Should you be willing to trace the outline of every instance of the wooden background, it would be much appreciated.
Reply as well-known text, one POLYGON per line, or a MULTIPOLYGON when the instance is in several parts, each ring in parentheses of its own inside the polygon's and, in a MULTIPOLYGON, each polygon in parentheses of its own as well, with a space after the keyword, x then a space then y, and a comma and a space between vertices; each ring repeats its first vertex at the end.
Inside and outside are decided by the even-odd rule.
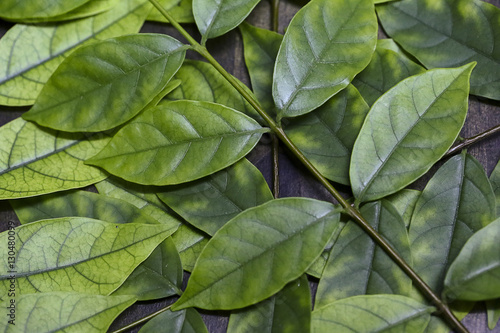
MULTIPOLYGON (((302 168, 296 160, 282 147, 280 151, 280 192, 282 197, 301 196, 314 198, 329 201, 333 200, 330 194, 302 168)), ((250 85, 243 59, 243 48, 241 38, 237 30, 209 42, 208 47, 216 59, 230 72, 246 84, 250 85)), ((471 96, 469 106, 469 112, 465 126, 461 134, 462 137, 471 137, 500 123, 500 102, 486 100, 471 96)), ((472 147, 468 151, 480 161, 489 175, 500 158, 500 136, 494 136, 472 147)), ((166 300, 153 302, 141 302, 126 310, 111 326, 110 331, 114 330, 172 303, 175 299, 171 298, 166 300)), ((256 148, 247 158, 258 167, 270 183, 271 173, 270 141, 268 137, 264 137, 256 148)), ((483 304, 478 304, 473 311, 463 321, 471 332, 488 332, 486 315, 483 304)), ((210 333, 220 333, 226 331, 229 312, 211 312, 201 311, 202 315, 210 333)), ((280 32, 282 33, 297 10, 305 4, 308 0, 282 0, 280 11, 280 32)), ((271 28, 270 12, 271 8, 268 0, 263 0, 247 20, 258 27, 271 28)), ((0 231, 6 230, 7 221, 18 221, 7 201, 0 201, 0 231)), ((140 32, 153 32, 169 34, 183 41, 179 34, 169 26, 157 23, 147 22, 140 32)), ((0 126, 20 116, 27 108, 13 108, 0 106, 0 126)), ((421 190, 426 182, 435 171, 436 167, 420 180, 410 186, 421 190)), ((6 32, 12 24, 0 20, 0 37, 6 32)), ((199 40, 199 35, 194 25, 186 25, 187 30, 199 40)), ((198 55, 190 52, 187 57, 194 59, 202 60, 198 55)), ((500 0, 485 0, 499 7, 500 0)), ((311 286, 314 293, 317 284, 315 280, 311 279, 311 286)), ((491 332, 500 333, 500 324, 491 332)), ((346 187, 339 186, 339 190, 348 191, 346 187)), ((128 332, 138 332, 137 328, 128 332)), ((384 38, 382 30, 379 35, 384 38)))

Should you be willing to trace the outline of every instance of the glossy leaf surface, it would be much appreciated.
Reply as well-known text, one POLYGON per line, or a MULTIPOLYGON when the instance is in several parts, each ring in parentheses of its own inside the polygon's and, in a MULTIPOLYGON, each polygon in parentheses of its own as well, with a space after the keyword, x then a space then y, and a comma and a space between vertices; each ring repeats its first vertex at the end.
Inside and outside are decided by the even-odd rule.
POLYGON ((264 178, 258 169, 244 158, 230 167, 207 177, 194 182, 174 186, 164 187, 162 192, 157 194, 160 199, 192 225, 208 234, 212 235, 228 221, 246 209, 257 206, 274 198, 264 178))
POLYGON ((162 313, 147 322, 139 331, 139 333, 155 333, 159 332, 180 333, 209 333, 199 313, 195 309, 189 308, 184 310, 173 312, 169 310, 162 313))
POLYGON ((88 135, 77 133, 72 134, 43 129, 19 118, 0 128, 0 140, 2 144, 0 148, 0 199, 10 199, 27 197, 87 186, 107 178, 106 174, 97 168, 83 164, 84 160, 96 154, 108 143, 110 138, 102 134, 88 135))
MULTIPOLYGON (((106 332, 113 320, 124 310, 135 302, 135 297, 131 296, 122 296, 116 297, 82 294, 70 292, 52 292, 48 293, 40 293, 16 296, 16 317, 14 321, 15 325, 9 324, 7 320, 3 320, 0 324, 0 329, 5 332, 80 332, 97 333, 106 332)), ((3 308, 7 308, 9 300, 0 303, 3 308)))
POLYGON ((165 185, 182 183, 200 178, 222 169, 234 163, 246 155, 256 144, 266 129, 260 127, 255 121, 241 113, 218 104, 189 101, 176 101, 150 109, 118 132, 110 142, 102 151, 87 162, 102 167, 111 173, 132 182, 148 185, 165 185))
POLYGON ((34 121, 43 126, 69 132, 94 132, 108 130, 124 123, 136 115, 162 91, 183 62, 186 50, 182 43, 168 36, 161 34, 134 34, 98 42, 78 49, 65 59, 44 86, 31 110, 23 115, 24 119, 34 121))
POLYGON ((48 18, 66 13, 83 5, 91 0, 52 0, 47 3, 47 1, 33 0, 2 0, 0 3, 0 17, 9 20, 20 20, 37 18, 40 19, 48 18))
POLYGON ((266 333, 291 332, 299 332, 306 333, 310 332, 311 312, 311 298, 308 280, 304 274, 302 277, 289 283, 278 293, 270 298, 250 307, 233 312, 229 318, 228 333, 251 333, 255 332, 266 333))
POLYGON ((342 184, 349 185, 349 168, 352 149, 369 109, 368 106, 354 86, 350 85, 313 112, 293 119, 288 119, 284 124, 285 132, 312 163, 326 178, 342 184))
POLYGON ((459 252, 462 247, 472 234, 485 226, 495 218, 495 198, 483 167, 471 156, 463 154, 452 158, 442 166, 428 183, 417 202, 410 226, 409 233, 415 270, 433 290, 439 293, 442 289, 442 285, 446 271, 459 252))
POLYGON ((472 301, 489 300, 500 298, 500 242, 498 241, 500 237, 500 219, 497 219, 470 237, 450 266, 445 278, 443 294, 449 299, 455 299, 472 301))
POLYGON ((275 103, 278 109, 278 117, 292 117, 307 113, 320 106, 335 94, 347 86, 354 76, 367 66, 375 48, 378 28, 372 0, 353 0, 349 1, 335 0, 312 0, 295 15, 287 30, 278 54, 274 72, 273 95, 275 103))
POLYGON ((330 304, 322 308, 313 311, 312 320, 312 333, 335 332, 362 332, 423 333, 435 308, 427 306, 407 297, 396 295, 370 295, 368 296, 357 296, 341 300, 330 304))
POLYGON ((350 177, 354 195, 358 201, 368 201, 377 199, 396 192, 412 182, 429 170, 431 166, 443 156, 456 139, 464 123, 468 105, 469 79, 473 64, 454 69, 437 69, 405 79, 381 97, 372 107, 366 118, 355 144, 351 160, 350 177))
POLYGON ((257 207, 248 209, 230 221, 216 233, 203 250, 189 279, 187 288, 172 309, 176 310, 192 306, 209 309, 233 309, 248 306, 265 299, 278 291, 288 283, 302 275, 305 271, 320 254, 339 224, 339 213, 334 206, 328 203, 304 198, 288 198, 274 200, 257 207), (257 273, 261 278, 255 279, 257 273))
MULTIPOLYGON (((107 295, 116 289, 139 264, 147 258, 154 248, 175 230, 161 225, 129 224, 114 224, 92 219, 68 217, 30 223, 14 229, 17 249, 15 267, 8 260, 8 248, 0 249, 2 257, 0 276, 0 284, 5 287, 1 290, 0 298, 5 297, 10 284, 9 271, 16 269, 15 290, 20 294, 26 294, 38 292, 63 291, 72 291, 93 294, 107 295), (51 239, 51 247, 46 244, 46 239, 51 239)), ((0 236, 0 240, 3 244, 7 244, 8 232, 2 232, 0 236)))
POLYGON ((33 104, 42 88, 48 79, 65 58, 71 53, 76 46, 126 34, 138 32, 151 8, 145 0, 122 0, 111 10, 95 16, 80 20, 69 21, 61 24, 35 25, 18 24, 11 28, 0 40, 0 104, 17 106, 33 104))
POLYGON ((386 198, 391 203, 401 216, 407 228, 409 227, 411 220, 416 204, 421 192, 417 190, 408 189, 404 189, 386 198))
MULTIPOLYGON (((363 230, 353 223, 348 223, 342 231, 332 249, 319 283, 316 298, 315 307, 320 308, 340 299, 358 295, 379 294, 392 294, 409 295, 411 288, 411 281, 405 274, 386 254, 381 248, 377 246, 363 230)), ((361 209, 361 214, 392 246, 404 259, 407 263, 411 264, 411 256, 409 240, 404 223, 400 215, 391 204, 385 201, 366 204, 361 209)))
POLYGON ((193 0, 193 14, 198 28, 202 35, 202 44, 208 39, 217 37, 237 27, 250 13, 261 0, 193 0))
POLYGON ((445 67, 457 67, 476 60, 477 64, 471 76, 471 93, 493 99, 500 99, 500 30, 497 25, 500 20, 500 9, 491 4, 477 0, 417 0, 413 1, 395 1, 376 8, 385 31, 406 50, 413 55, 428 68, 445 67))

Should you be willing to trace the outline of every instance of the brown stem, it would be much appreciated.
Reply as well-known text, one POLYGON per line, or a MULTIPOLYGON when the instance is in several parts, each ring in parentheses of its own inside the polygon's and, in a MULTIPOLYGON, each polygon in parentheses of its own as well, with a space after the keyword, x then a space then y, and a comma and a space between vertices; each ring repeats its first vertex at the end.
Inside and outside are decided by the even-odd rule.
POLYGON ((500 132, 500 125, 498 125, 490 129, 475 136, 465 139, 461 142, 450 149, 443 157, 449 157, 454 155, 458 153, 462 150, 481 141, 490 137, 500 132))

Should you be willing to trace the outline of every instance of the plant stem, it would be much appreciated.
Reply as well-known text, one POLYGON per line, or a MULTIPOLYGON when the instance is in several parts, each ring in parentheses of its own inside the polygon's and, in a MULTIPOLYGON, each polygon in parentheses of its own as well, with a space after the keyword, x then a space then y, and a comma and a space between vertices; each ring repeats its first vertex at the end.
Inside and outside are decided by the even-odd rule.
MULTIPOLYGON (((275 134, 271 132, 272 142, 272 152, 273 174, 273 192, 275 198, 279 198, 280 191, 279 170, 279 140, 275 134)), ((272 24, 274 32, 278 32, 279 26, 279 12, 280 0, 271 0, 272 12, 272 24)))
POLYGON ((272 12, 272 22, 273 30, 274 32, 278 32, 279 28, 279 12, 280 0, 271 0, 272 12))
POLYGON ((121 333, 125 332, 130 329, 148 321, 158 315, 170 309, 173 304, 171 304, 153 313, 134 322, 133 322, 126 326, 112 332, 110 333, 121 333))
POLYGON ((465 139, 461 142, 455 146, 450 149, 443 157, 449 157, 454 155, 458 153, 462 150, 487 138, 500 132, 500 125, 498 125, 490 129, 475 136, 465 139))
MULTIPOLYGON (((252 106, 266 122, 276 135, 291 151, 322 185, 328 190, 344 209, 346 214, 348 214, 389 256, 410 278, 414 284, 427 299, 434 304, 452 328, 458 332, 469 333, 463 325, 455 316, 449 308, 431 289, 394 249, 362 216, 358 210, 351 206, 333 186, 312 164, 298 148, 289 138, 281 127, 262 108, 252 95, 240 86, 239 82, 222 67, 213 57, 208 50, 197 42, 177 23, 174 24, 175 20, 163 9, 160 11, 172 24, 191 44, 193 48, 209 62, 252 106)), ((161 7, 156 0, 149 0, 157 8, 161 7)))

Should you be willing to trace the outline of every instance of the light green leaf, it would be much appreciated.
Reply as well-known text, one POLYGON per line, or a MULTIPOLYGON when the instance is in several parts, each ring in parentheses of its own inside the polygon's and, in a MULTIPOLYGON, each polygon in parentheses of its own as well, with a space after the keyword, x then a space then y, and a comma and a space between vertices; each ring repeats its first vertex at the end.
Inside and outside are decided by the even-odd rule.
POLYGON ((499 319, 500 321, 500 299, 496 299, 496 300, 487 301, 486 303, 488 320, 488 326, 490 330, 493 330, 498 324, 499 319))
POLYGON ((495 217, 495 198, 483 167, 472 156, 463 154, 452 158, 441 167, 427 184, 416 204, 410 225, 409 234, 413 257, 414 269, 435 292, 441 292, 446 271, 462 247, 472 234, 491 222, 495 217))
POLYGON ((92 219, 69 217, 29 223, 0 234, 0 244, 7 244, 8 237, 15 236, 15 257, 13 262, 9 258, 7 245, 1 248, 0 284, 4 287, 0 290, 0 298, 4 298, 9 288, 11 271, 16 270, 15 289, 20 294, 55 291, 72 291, 93 294, 107 295, 119 287, 138 265, 147 258, 154 248, 175 230, 164 225, 130 224, 114 224, 92 219), (51 245, 47 247, 47 239, 51 240, 51 245))
POLYGON ((431 318, 431 313, 435 309, 417 302, 410 298, 397 295, 372 295, 368 296, 357 296, 341 300, 314 311, 312 315, 312 333, 334 332, 338 333, 349 332, 368 332, 419 333, 423 332, 431 318))
POLYGON ((283 37, 284 36, 266 29, 258 28, 244 22, 239 27, 243 38, 244 52, 244 58, 249 74, 253 91, 264 109, 271 115, 275 115, 275 107, 272 92, 274 66, 283 37))
POLYGON ((186 49, 183 44, 171 37, 161 34, 134 34, 101 41, 78 49, 65 59, 44 86, 33 107, 28 112, 23 114, 24 119, 34 121, 43 126, 69 132, 96 132, 111 129, 120 125, 134 117, 166 87, 168 82, 179 68, 184 60, 186 49))
POLYGON ((174 310, 195 306, 207 309, 233 309, 245 307, 265 299, 278 291, 291 281, 301 276, 320 254, 339 224, 340 215, 337 209, 329 203, 303 198, 287 198, 274 200, 257 207, 248 209, 230 221, 218 231, 205 247, 196 264, 185 291, 179 300, 173 306, 174 310))
POLYGON ((194 309, 189 308, 179 311, 173 312, 169 310, 162 313, 147 322, 139 331, 139 333, 156 333, 160 332, 177 333, 209 333, 199 313, 194 309))
POLYGON ((182 224, 178 229, 172 236, 172 239, 179 253, 182 264, 183 269, 189 272, 193 270, 196 262, 202 251, 208 242, 208 236, 204 233, 193 227, 187 224, 182 224))
POLYGON ((104 179, 108 176, 97 168, 84 164, 83 161, 99 152, 110 140, 108 136, 101 134, 86 135, 79 133, 65 133, 41 128, 20 118, 0 127, 0 140, 1 144, 0 151, 0 199, 11 199, 27 197, 87 186, 104 179))
POLYGON ((0 40, 0 104, 17 106, 33 104, 43 86, 62 61, 71 53, 76 46, 126 34, 138 32, 151 8, 147 0, 121 0, 113 9, 104 13, 84 19, 70 21, 58 24, 28 25, 18 24, 11 28, 0 40))
POLYGON ((327 178, 342 184, 349 185, 349 166, 353 147, 369 108, 368 106, 354 86, 350 85, 340 92, 315 111, 293 119, 288 119, 283 122, 285 131, 290 138, 318 170, 327 178))
MULTIPOLYGON (((10 324, 7 319, 1 321, 0 330, 7 332, 35 332, 39 333, 48 332, 76 332, 97 333, 106 332, 108 328, 115 318, 124 310, 134 303, 136 299, 134 296, 120 296, 116 297, 93 295, 69 292, 52 292, 48 293, 40 293, 16 296, 16 303, 15 318, 13 321, 14 325, 10 324)), ((8 308, 10 300, 8 299, 0 304, 3 309, 8 308)))
POLYGON ((491 183, 495 195, 496 201, 496 206, 497 216, 500 216, 500 161, 499 161, 490 175, 489 179, 491 183))
POLYGON ((449 299, 453 300, 455 299, 473 301, 492 300, 500 297, 500 241, 500 219, 497 219, 471 236, 449 267, 445 278, 443 295, 449 299))
MULTIPOLYGON (((358 295, 379 294, 391 294, 410 295, 411 281, 383 250, 375 244, 367 234, 352 221, 346 225, 332 248, 317 290, 315 307, 320 308, 340 299, 358 295)), ((409 241, 405 226, 401 217, 394 207, 387 201, 379 201, 365 205, 361 209, 362 215, 392 246, 402 257, 411 266, 411 255, 409 241)))
POLYGON ((213 103, 189 101, 176 101, 149 109, 119 131, 105 148, 98 154, 86 162, 99 166, 111 173, 129 181, 147 185, 166 185, 183 183, 203 177, 220 170, 234 163, 243 157, 256 145, 262 134, 268 130, 259 126, 254 120, 235 110, 213 103))
POLYGON ((220 36, 233 29, 239 25, 250 13, 261 0, 216 0, 212 1, 202 0, 193 0, 193 14, 198 28, 202 35, 202 44, 205 44, 206 40, 220 36))
POLYGON ((377 12, 385 31, 406 50, 413 55, 428 68, 445 67, 457 67, 474 61, 478 63, 471 76, 471 93, 493 99, 500 99, 500 53, 497 45, 500 45, 500 31, 497 26, 500 19, 500 9, 491 4, 477 0, 415 0, 413 1, 399 1, 377 6, 377 12))
POLYGON ((246 209, 257 206, 274 198, 264 178, 258 169, 244 158, 231 167, 194 182, 173 186, 163 187, 157 195, 160 199, 192 225, 208 234, 212 235, 228 221, 246 209))
POLYGON ((368 66, 354 78, 353 83, 359 91, 368 104, 371 105, 382 95, 402 80, 408 77, 425 72, 423 67, 415 63, 401 53, 397 53, 384 47, 384 43, 378 43, 376 50, 368 66))
POLYGON ((116 6, 120 0, 90 0, 90 1, 79 7, 62 15, 50 18, 50 21, 62 21, 73 20, 87 17, 99 14, 109 10, 116 6))
POLYGON ((273 95, 275 103, 278 109, 278 117, 292 117, 307 113, 323 104, 335 94, 347 86, 353 78, 357 74, 367 66, 375 49, 378 29, 374 8, 373 0, 312 0, 295 15, 287 30, 278 55, 274 72, 273 95))
POLYGON ((420 177, 430 169, 432 165, 442 157, 455 141, 465 121, 468 105, 469 79, 473 64, 454 69, 437 69, 405 79, 385 94, 372 106, 354 146, 351 162, 350 175, 353 192, 359 202, 375 200, 396 192, 420 177))
POLYGON ((270 298, 250 307, 234 312, 230 315, 227 333, 252 333, 256 332, 265 333, 292 332, 297 332, 306 333, 310 332, 311 312, 311 298, 308 280, 304 274, 302 277, 289 283, 279 292, 270 298))
POLYGON ((404 189, 386 198, 391 203, 401 216, 407 228, 409 227, 412 215, 415 208, 416 203, 419 197, 421 192, 417 190, 404 189))
POLYGON ((63 14, 79 7, 90 1, 91 0, 51 0, 50 2, 37 0, 2 0, 0 3, 0 18, 8 20, 14 20, 21 21, 25 19, 44 19, 63 14))
MULTIPOLYGON (((179 3, 178 0, 164 0, 159 3, 165 2, 169 3, 178 2, 178 4, 172 7, 168 10, 169 14, 174 18, 176 22, 181 23, 196 23, 193 15, 193 11, 192 4, 193 0, 181 0, 179 3)), ((146 20, 168 23, 168 21, 160 12, 156 10, 152 10, 146 20)))

